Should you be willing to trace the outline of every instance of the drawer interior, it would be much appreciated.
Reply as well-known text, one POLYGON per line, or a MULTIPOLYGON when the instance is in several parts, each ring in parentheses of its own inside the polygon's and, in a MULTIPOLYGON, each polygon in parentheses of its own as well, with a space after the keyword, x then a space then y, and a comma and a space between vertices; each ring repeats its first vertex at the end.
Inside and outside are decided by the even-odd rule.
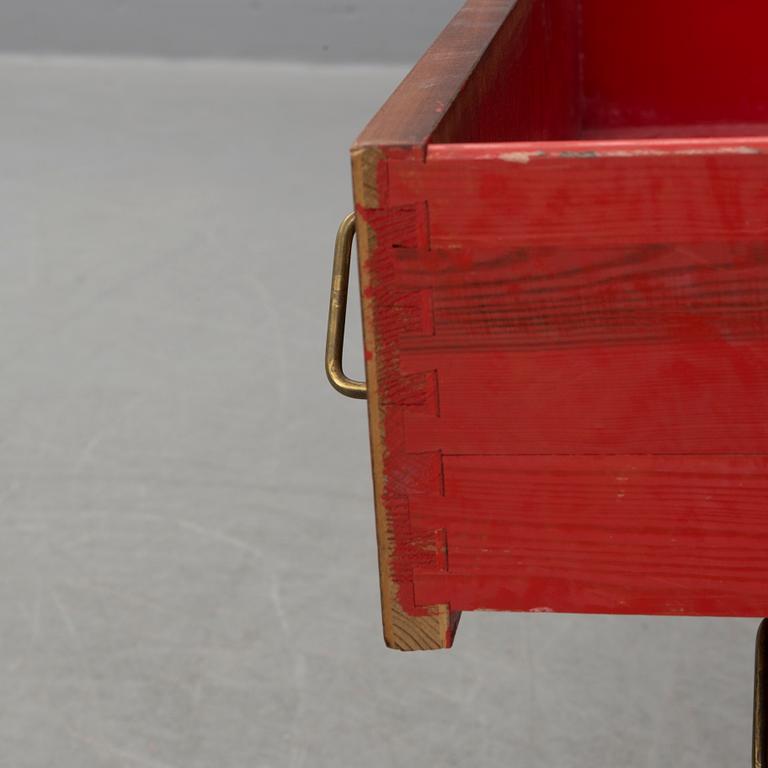
POLYGON ((768 3, 763 0, 645 0, 641 2, 618 2, 614 0, 521 0, 504 24, 466 87, 475 89, 470 105, 458 99, 431 139, 436 143, 600 139, 627 139, 765 135, 768 131, 768 46, 764 38, 768 23, 768 3))

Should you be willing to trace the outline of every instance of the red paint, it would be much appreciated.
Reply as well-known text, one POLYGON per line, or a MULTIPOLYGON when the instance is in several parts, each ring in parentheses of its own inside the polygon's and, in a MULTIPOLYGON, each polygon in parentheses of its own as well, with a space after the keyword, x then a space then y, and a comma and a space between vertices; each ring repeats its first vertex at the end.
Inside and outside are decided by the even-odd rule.
POLYGON ((768 137, 768 102, 762 99, 768 52, 762 41, 768 7, 758 2, 669 4, 656 0, 632 8, 605 0, 582 0, 583 18, 575 19, 576 3, 521 1, 500 33, 511 41, 482 72, 483 81, 468 81, 427 143, 409 148, 384 148, 375 209, 359 209, 376 236, 377 248, 365 265, 374 288, 364 299, 372 308, 377 396, 372 405, 385 421, 384 507, 394 535, 390 566, 405 610, 418 615, 432 605, 449 604, 454 611, 478 609, 753 616, 768 614, 768 570, 763 553, 768 526, 764 500, 768 492, 768 137), (569 67, 580 47, 583 66, 575 80, 569 67), (543 89, 541 62, 553 87, 543 89))
MULTIPOLYGON (((768 121, 765 74, 768 69, 768 49, 764 41, 768 20, 768 5, 762 0, 647 0, 631 3, 601 0, 519 0, 499 32, 504 43, 484 55, 465 90, 473 90, 472 99, 457 98, 432 133, 431 142, 537 141, 607 137, 616 138, 713 136, 734 135, 763 135, 768 121)), ((471 6, 491 5, 483 0, 472 0, 471 6)))
POLYGON ((768 139, 701 139, 684 141, 664 140, 638 140, 631 142, 561 142, 549 144, 439 145, 430 147, 426 164, 393 163, 390 168, 388 205, 400 205, 406 200, 428 200, 431 248, 495 248, 524 247, 547 244, 581 248, 602 245, 630 246, 652 242, 669 243, 755 239, 768 237, 768 139))
POLYGON ((476 84, 476 92, 469 94, 474 84, 471 80, 444 119, 430 138, 432 142, 460 141, 477 142, 502 138, 507 141, 534 139, 547 140, 570 138, 578 128, 579 104, 574 96, 578 92, 580 76, 578 41, 578 17, 573 11, 573 0, 518 0, 515 11, 500 31, 498 43, 485 57, 476 84))
POLYGON ((593 613, 697 614, 756 617, 765 613, 768 570, 764 542, 767 527, 764 500, 768 491, 768 457, 678 456, 458 456, 445 458, 445 496, 414 498, 411 513, 416 524, 445 527, 447 533, 448 573, 415 576, 416 601, 425 604, 448 602, 457 610, 485 609, 574 611, 593 613))
POLYGON ((400 375, 400 341, 406 334, 425 329, 421 292, 401 289, 394 278, 396 255, 405 247, 417 247, 419 229, 424 227, 424 218, 415 207, 357 212, 377 234, 377 248, 371 259, 362 267, 372 273, 372 287, 366 299, 374 308, 377 337, 373 354, 377 367, 382 373, 377 388, 379 403, 384 412, 384 436, 387 448, 384 459, 384 484, 382 498, 387 510, 394 547, 390 565, 392 579, 397 586, 399 605, 412 615, 426 615, 427 609, 416 605, 413 584, 414 571, 435 571, 435 563, 446 555, 438 549, 435 529, 419 529, 411 523, 410 499, 423 494, 439 494, 442 490, 442 467, 439 453, 410 454, 405 444, 404 421, 406 412, 436 413, 435 380, 431 371, 409 376, 400 375))
POLYGON ((765 44, 765 31, 768 27, 768 4, 761 0, 648 0, 641 2, 617 2, 613 0, 581 0, 583 111, 583 126, 589 129, 636 126, 675 126, 678 135, 686 135, 691 124, 710 123, 710 136, 721 123, 764 122, 768 119, 765 74, 768 70, 768 48, 765 44))
POLYGON ((380 348, 388 357, 379 386, 386 394, 388 499, 398 535, 397 578, 412 607, 448 602, 454 610, 493 609, 757 615, 768 611, 762 551, 755 542, 768 533, 768 516, 760 513, 759 497, 768 484, 768 155, 762 142, 643 142, 621 144, 431 146, 426 162, 390 162, 388 201, 395 211, 375 262, 380 348), (436 530, 446 532, 447 562, 441 562, 428 542, 436 530), (426 199, 427 217, 414 202, 426 199))

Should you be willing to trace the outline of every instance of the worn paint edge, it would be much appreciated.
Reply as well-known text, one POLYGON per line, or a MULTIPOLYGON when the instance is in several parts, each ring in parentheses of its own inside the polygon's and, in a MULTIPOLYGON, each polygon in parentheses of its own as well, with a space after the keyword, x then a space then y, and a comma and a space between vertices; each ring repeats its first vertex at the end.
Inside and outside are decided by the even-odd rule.
POLYGON ((629 158, 712 156, 755 156, 768 154, 768 139, 746 137, 726 140, 717 138, 692 140, 670 139, 622 140, 602 142, 589 141, 481 143, 447 144, 431 144, 427 151, 427 161, 458 160, 484 160, 526 164, 539 160, 566 159, 629 158))
POLYGON ((398 597, 399 585, 393 578, 391 560, 391 526, 384 500, 386 495, 386 478, 384 472, 386 461, 386 418, 379 398, 376 346, 375 307, 369 297, 372 292, 372 272, 367 262, 378 248, 377 234, 363 216, 365 210, 380 208, 387 195, 387 156, 381 148, 354 146, 351 152, 352 174, 357 216, 358 268, 363 319, 371 458, 374 491, 377 543, 379 562, 381 609, 385 644, 392 649, 404 651, 445 649, 451 648, 461 613, 451 612, 449 605, 437 605, 424 608, 425 616, 411 616, 403 607, 398 597), (412 641, 402 627, 425 618, 436 620, 433 633, 418 632, 423 642, 412 641))

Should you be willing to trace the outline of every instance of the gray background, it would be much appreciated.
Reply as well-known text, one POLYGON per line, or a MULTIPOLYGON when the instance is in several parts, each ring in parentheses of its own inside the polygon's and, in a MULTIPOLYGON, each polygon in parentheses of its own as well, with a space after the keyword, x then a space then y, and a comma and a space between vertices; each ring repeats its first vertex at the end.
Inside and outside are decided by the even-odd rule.
POLYGON ((422 53, 426 44, 461 5, 460 0, 4 0, 0 1, 0 50, 24 52, 62 52, 80 54, 132 55, 275 59, 280 60, 410 62, 422 53))
MULTIPOLYGON (((0 56, 0 597, 0 768, 396 768, 400 766, 717 768, 748 764, 754 621, 466 614, 451 652, 409 655, 387 651, 381 642, 374 534, 364 406, 332 393, 321 370, 332 241, 336 225, 351 206, 346 150, 354 135, 403 75, 405 67, 16 56, 0 56)), ((399 53, 385 41, 402 19, 421 16, 414 8, 383 4, 359 28, 369 50, 400 54, 428 44, 416 34, 399 53)), ((0 3, 0 28, 7 44, 9 17, 35 7, 52 29, 67 2, 33 3, 0 3)), ((96 49, 106 45, 99 14, 82 14, 66 22, 96 49)), ((189 43, 156 3, 158 34, 177 53, 189 43)), ((270 56, 300 49, 274 20, 270 56)), ((359 328, 350 322, 349 369, 361 371, 359 328)), ((423 24, 439 26, 450 16, 447 6, 423 24)), ((142 47, 124 42, 114 48, 137 55, 142 47)), ((28 46, 56 47, 32 35, 28 46)))

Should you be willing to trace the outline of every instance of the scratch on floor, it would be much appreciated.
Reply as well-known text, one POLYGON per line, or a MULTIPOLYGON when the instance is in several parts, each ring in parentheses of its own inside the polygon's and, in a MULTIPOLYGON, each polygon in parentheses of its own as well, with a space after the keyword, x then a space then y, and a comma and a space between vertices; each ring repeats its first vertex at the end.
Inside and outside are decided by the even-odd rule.
POLYGON ((66 606, 55 589, 50 590, 51 597, 55 605, 70 636, 79 644, 80 641, 79 634, 68 610, 66 606))
POLYGON ((74 738, 91 747, 95 751, 103 751, 119 759, 131 764, 141 766, 145 768, 178 768, 178 767, 141 754, 122 749, 113 744, 103 740, 97 740, 68 727, 68 730, 74 738))
POLYGON ((172 521, 181 528, 213 541, 218 541, 234 548, 250 554, 260 559, 263 559, 263 552, 258 548, 238 538, 231 536, 223 531, 216 529, 210 529, 188 520, 182 520, 177 518, 172 521))

